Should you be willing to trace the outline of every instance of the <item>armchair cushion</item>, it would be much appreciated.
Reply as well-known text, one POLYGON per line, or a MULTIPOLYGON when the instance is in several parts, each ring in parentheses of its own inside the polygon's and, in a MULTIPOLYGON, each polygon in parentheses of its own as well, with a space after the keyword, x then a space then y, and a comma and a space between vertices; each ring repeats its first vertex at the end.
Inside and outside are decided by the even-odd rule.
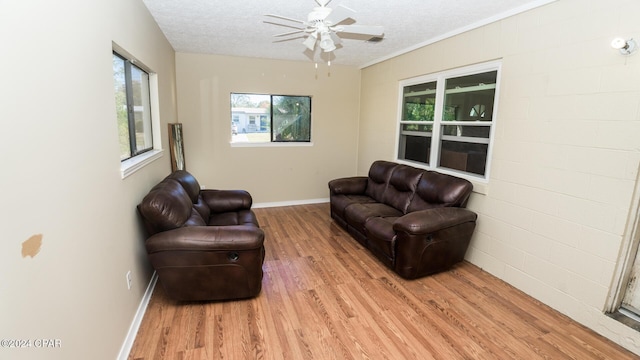
POLYGON ((187 171, 183 170, 177 170, 172 173, 165 178, 168 179, 172 179, 178 181, 183 188, 187 193, 192 202, 193 203, 197 203, 200 192, 200 186, 195 177, 191 176, 187 171))
POLYGON ((232 250, 236 251, 243 250, 250 250, 257 249, 263 246, 264 238, 264 232, 260 228, 241 226, 193 226, 189 227, 184 227, 163 232, 153 235, 146 240, 145 244, 148 254, 155 254, 167 251, 189 251, 232 250))
POLYGON ((245 225, 250 226, 258 227, 258 223, 253 213, 250 209, 243 209, 245 210, 232 211, 220 213, 212 213, 209 219, 208 225, 213 226, 245 225))
POLYGON ((160 183, 153 187, 140 204, 138 208, 144 219, 147 230, 151 235, 161 231, 165 231, 177 228, 183 226, 192 215, 193 205, 187 193, 181 185, 176 180, 168 180, 160 183))

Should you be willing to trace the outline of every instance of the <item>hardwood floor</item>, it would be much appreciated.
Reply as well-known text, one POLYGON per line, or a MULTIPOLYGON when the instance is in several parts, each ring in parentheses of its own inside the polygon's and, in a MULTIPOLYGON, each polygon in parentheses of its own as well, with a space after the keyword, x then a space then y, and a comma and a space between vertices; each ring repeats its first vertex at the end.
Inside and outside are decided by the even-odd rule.
POLYGON ((471 264, 464 262, 450 271, 413 281, 403 280, 381 264, 330 219, 328 203, 312 205, 259 209, 255 211, 266 234, 263 288, 259 296, 250 300, 204 303, 176 303, 166 297, 159 283, 156 288, 128 359, 636 359, 635 355, 553 310, 471 264))

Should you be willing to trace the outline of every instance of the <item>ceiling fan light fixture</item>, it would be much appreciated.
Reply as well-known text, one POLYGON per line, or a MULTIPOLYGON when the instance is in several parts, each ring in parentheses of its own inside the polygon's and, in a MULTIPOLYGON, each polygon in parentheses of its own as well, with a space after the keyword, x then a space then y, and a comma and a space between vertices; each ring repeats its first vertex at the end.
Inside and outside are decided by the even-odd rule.
POLYGON ((335 50, 336 48, 334 42, 331 37, 329 32, 322 32, 321 35, 320 45, 321 49, 325 52, 330 52, 335 50))
POLYGON ((317 39, 315 35, 316 34, 311 34, 304 40, 303 44, 310 50, 313 51, 315 48, 316 41, 317 39))

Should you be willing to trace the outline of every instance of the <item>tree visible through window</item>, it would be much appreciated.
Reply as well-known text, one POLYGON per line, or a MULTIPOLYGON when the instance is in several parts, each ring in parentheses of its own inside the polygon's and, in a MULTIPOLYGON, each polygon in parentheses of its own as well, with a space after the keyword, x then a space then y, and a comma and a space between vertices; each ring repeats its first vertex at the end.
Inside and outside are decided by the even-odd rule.
POLYGON ((121 160, 125 160, 153 149, 151 112, 150 107, 150 95, 149 74, 128 60, 114 52, 113 57, 113 64, 115 96, 121 160))
POLYGON ((304 96, 271 95, 257 94, 231 93, 231 123, 232 143, 258 143, 281 142, 311 142, 311 97, 304 96))

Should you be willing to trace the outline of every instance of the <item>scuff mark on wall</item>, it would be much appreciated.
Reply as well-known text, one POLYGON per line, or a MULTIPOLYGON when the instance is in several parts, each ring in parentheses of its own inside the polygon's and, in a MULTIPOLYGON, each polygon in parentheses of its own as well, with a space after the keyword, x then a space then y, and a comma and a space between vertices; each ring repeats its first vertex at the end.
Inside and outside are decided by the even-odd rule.
POLYGON ((32 236, 26 240, 22 244, 22 258, 29 256, 32 258, 36 256, 39 253, 42 243, 43 234, 37 234, 32 236))

